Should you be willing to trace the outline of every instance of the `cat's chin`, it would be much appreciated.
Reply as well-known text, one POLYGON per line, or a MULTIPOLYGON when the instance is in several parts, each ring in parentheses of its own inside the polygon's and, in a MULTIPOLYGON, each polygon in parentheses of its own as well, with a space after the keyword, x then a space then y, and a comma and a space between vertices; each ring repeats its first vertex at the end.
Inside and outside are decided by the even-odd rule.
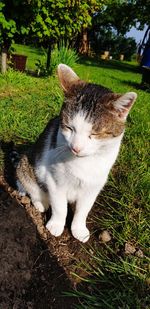
POLYGON ((72 151, 73 156, 78 158, 82 158, 91 156, 93 154, 89 153, 90 154, 85 153, 81 154, 83 153, 79 154, 74 154, 72 151))

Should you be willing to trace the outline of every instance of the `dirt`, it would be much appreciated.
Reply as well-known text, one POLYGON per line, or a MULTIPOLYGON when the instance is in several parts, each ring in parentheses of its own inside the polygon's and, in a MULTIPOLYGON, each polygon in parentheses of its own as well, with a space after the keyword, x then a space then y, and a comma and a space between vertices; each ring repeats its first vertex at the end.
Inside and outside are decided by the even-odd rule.
MULTIPOLYGON (((68 208, 68 213, 67 222, 63 234, 59 237, 54 237, 46 230, 45 225, 51 214, 49 209, 45 214, 39 213, 32 205, 28 196, 20 197, 18 193, 14 188, 14 171, 10 162, 9 155, 12 149, 12 143, 1 143, 2 153, 0 150, 0 166, 3 166, 0 171, 0 309, 60 309, 70 309, 80 302, 76 297, 65 296, 64 292, 69 292, 74 290, 80 285, 84 290, 84 285, 79 278, 87 276, 86 271, 77 266, 82 261, 89 262, 89 256, 86 251, 90 252, 92 246, 98 249, 102 245, 99 236, 100 232, 95 223, 93 224, 92 214, 96 216, 101 215, 99 205, 93 208, 92 213, 88 218, 88 224, 91 234, 90 240, 84 245, 74 238, 71 234, 70 228, 73 215, 73 206, 68 208)), ((22 142, 18 150, 24 151, 24 146, 22 142)), ((86 285, 85 289, 91 288, 86 285)))
POLYGON ((49 212, 45 214, 41 214, 32 206, 29 197, 20 197, 17 191, 12 188, 6 181, 2 174, 0 177, 0 264, 0 309, 40 309, 59 308, 68 309, 73 308, 78 302, 77 298, 64 296, 64 292, 72 291, 78 284, 80 280, 72 274, 73 272, 81 276, 85 276, 85 273, 77 268, 76 265, 80 260, 88 259, 85 248, 89 246, 96 241, 96 236, 92 236, 90 242, 84 246, 71 236, 70 227, 70 223, 72 215, 70 210, 65 230, 61 237, 54 238, 45 228, 45 224, 50 216, 49 212))

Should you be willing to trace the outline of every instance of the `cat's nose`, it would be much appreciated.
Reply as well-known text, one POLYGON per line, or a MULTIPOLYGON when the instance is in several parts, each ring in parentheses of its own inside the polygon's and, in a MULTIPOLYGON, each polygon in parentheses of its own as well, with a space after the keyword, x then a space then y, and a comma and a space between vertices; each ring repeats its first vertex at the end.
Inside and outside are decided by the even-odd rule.
POLYGON ((77 154, 82 150, 77 146, 73 146, 75 147, 71 147, 71 151, 75 154, 77 154))

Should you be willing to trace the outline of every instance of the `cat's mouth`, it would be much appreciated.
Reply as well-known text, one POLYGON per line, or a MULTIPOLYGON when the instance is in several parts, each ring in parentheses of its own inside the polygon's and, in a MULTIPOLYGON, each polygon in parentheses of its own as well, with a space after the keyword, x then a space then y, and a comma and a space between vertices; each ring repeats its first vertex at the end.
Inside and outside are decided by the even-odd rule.
POLYGON ((89 156, 89 154, 83 153, 78 153, 74 152, 71 148, 70 150, 71 152, 74 157, 79 157, 77 158, 85 157, 89 156))

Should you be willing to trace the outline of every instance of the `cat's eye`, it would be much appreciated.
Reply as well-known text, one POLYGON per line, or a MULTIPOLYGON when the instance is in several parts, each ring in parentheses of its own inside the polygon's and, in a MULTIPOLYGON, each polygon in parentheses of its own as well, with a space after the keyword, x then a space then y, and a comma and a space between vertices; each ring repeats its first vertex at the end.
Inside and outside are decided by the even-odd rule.
POLYGON ((95 138, 99 135, 97 134, 90 134, 89 137, 90 139, 95 138))
POLYGON ((102 138, 106 138, 110 136, 111 135, 113 134, 110 132, 100 132, 98 133, 94 133, 89 136, 90 140, 92 138, 98 139, 97 138, 99 139, 102 138))
POLYGON ((73 131, 73 128, 69 126, 65 125, 64 128, 68 130, 73 131))

